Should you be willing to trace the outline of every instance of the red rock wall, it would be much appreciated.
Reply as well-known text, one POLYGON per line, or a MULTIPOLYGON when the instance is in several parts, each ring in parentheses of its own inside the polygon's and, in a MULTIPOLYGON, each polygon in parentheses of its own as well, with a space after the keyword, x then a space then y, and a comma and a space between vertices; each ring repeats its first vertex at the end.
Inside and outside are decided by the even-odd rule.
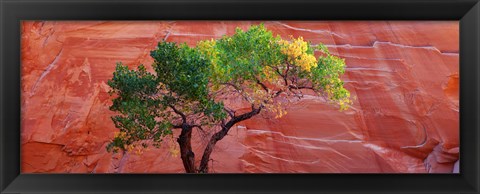
MULTIPOLYGON (((332 53, 346 59, 347 69, 343 78, 354 99, 353 107, 347 111, 339 112, 320 98, 310 97, 291 106, 288 110, 288 114, 280 119, 267 119, 259 117, 246 121, 231 130, 230 135, 220 142, 214 151, 211 169, 215 172, 309 172, 336 173, 401 173, 452 172, 454 164, 459 159, 459 102, 458 98, 459 78, 459 22, 423 22, 417 21, 401 22, 360 22, 265 22, 266 27, 285 38, 290 35, 303 37, 314 44, 321 42, 327 45, 332 53)), ((106 82, 112 75, 116 62, 120 61, 132 67, 142 63, 148 66, 152 61, 148 54, 161 39, 165 38, 169 41, 186 42, 192 46, 199 40, 217 38, 225 34, 232 34, 237 26, 246 29, 252 22, 36 22, 25 21, 22 25, 21 75, 22 95, 21 172, 26 173, 146 173, 183 172, 181 161, 170 149, 176 143, 167 141, 161 149, 148 149, 143 154, 127 153, 114 154, 106 152, 105 146, 116 130, 109 117, 113 114, 108 108, 111 102, 106 82)), ((201 145, 205 141, 197 131, 194 145, 201 145)), ((197 157, 201 154, 201 146, 196 146, 197 157)))

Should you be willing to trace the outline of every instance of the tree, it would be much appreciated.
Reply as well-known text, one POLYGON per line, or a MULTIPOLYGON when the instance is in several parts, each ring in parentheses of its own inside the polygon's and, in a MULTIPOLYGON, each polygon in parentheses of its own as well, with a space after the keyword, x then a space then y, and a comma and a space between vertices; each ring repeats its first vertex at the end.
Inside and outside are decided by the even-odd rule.
POLYGON ((208 173, 210 156, 217 142, 224 138, 232 127, 238 123, 260 114, 273 115, 277 118, 286 114, 285 108, 293 101, 302 99, 307 91, 323 96, 342 110, 346 110, 351 103, 350 94, 344 87, 340 77, 344 72, 345 64, 344 60, 330 54, 327 48, 321 44, 314 47, 300 37, 296 39, 292 37, 290 41, 284 40, 280 36, 275 36, 262 25, 257 25, 244 32, 239 28, 233 36, 224 36, 217 40, 200 41, 195 47, 190 47, 185 44, 178 45, 172 42, 159 42, 157 48, 150 53, 154 60, 153 66, 154 73, 150 72, 141 64, 135 71, 118 62, 112 79, 107 82, 111 89, 110 94, 114 96, 113 103, 110 110, 120 113, 112 117, 114 124, 120 131, 107 146, 108 151, 131 150, 137 147, 159 146, 166 136, 173 134, 172 130, 181 130, 177 140, 186 173, 208 173), (203 132, 207 130, 212 132, 201 158, 198 167, 195 161, 195 154, 192 150, 191 139, 194 127, 203 132), (224 100, 234 98, 251 107, 246 111, 236 110, 224 100), (315 50, 319 52, 318 59, 314 54, 315 50))

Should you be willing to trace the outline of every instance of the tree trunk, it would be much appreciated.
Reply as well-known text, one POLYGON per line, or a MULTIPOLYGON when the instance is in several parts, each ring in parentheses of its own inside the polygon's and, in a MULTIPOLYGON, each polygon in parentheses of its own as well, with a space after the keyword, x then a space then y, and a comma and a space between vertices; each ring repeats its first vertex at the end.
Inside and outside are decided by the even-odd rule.
POLYGON ((263 107, 263 106, 258 107, 260 108, 255 109, 253 106, 251 111, 238 116, 235 116, 228 121, 225 125, 222 125, 222 129, 213 135, 207 145, 204 151, 199 168, 198 172, 201 173, 208 173, 209 170, 208 163, 210 159, 210 156, 213 150, 213 149, 217 142, 225 137, 230 129, 232 127, 236 124, 244 120, 246 120, 260 113, 260 112, 263 107))
POLYGON ((199 168, 199 173, 208 173, 209 169, 208 168, 208 163, 210 159, 210 156, 212 152, 214 147, 219 140, 223 139, 223 138, 227 133, 231 127, 232 126, 228 127, 224 126, 221 131, 218 132, 213 135, 207 145, 204 151, 199 168))
POLYGON ((186 173, 196 173, 195 164, 195 156, 193 151, 192 150, 191 143, 192 127, 188 125, 184 124, 183 123, 181 133, 177 141, 179 144, 181 157, 186 173))

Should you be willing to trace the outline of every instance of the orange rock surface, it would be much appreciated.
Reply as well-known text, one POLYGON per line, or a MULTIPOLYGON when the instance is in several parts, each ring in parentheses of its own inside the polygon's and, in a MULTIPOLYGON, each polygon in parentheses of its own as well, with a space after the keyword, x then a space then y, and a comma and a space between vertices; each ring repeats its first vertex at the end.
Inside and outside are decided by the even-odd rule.
MULTIPOLYGON (((265 22, 266 27, 285 38, 301 36, 315 44, 321 42, 327 45, 331 52, 345 59, 347 66, 344 77, 346 87, 354 97, 354 104, 349 110, 340 112, 321 98, 311 96, 290 106, 287 115, 279 119, 266 118, 259 116, 244 122, 232 129, 227 137, 219 142, 212 156, 211 170, 218 173, 233 172, 252 172, 256 173, 275 172, 295 173, 300 172, 337 173, 439 173, 453 172, 455 163, 459 158, 459 23, 455 21, 441 22, 403 21, 389 22, 383 21, 315 22, 285 21, 281 22, 265 22)), ((184 172, 180 158, 173 151, 176 145, 174 139, 167 139, 161 149, 150 148, 141 154, 131 153, 107 153, 105 146, 117 130, 110 119, 113 114, 108 108, 111 102, 107 80, 111 78, 117 61, 133 67, 143 63, 149 66, 152 62, 149 53, 160 40, 183 42, 193 45, 200 40, 218 38, 225 34, 233 34, 236 27, 246 28, 260 22, 196 22, 192 21, 170 22, 136 22, 132 21, 112 22, 42 22, 24 21, 21 30, 21 87, 22 94, 21 169, 22 173, 161 173, 184 172)), ((200 157, 205 139, 199 131, 194 131, 195 154, 200 157)))

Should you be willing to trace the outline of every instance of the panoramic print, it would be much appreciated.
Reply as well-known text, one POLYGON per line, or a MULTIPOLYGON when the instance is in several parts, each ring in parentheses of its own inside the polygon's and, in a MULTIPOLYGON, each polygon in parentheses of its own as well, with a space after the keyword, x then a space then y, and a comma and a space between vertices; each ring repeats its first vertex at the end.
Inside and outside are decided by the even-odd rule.
POLYGON ((28 173, 338 173, 459 173, 459 21, 23 21, 21 27, 21 173, 28 173))

